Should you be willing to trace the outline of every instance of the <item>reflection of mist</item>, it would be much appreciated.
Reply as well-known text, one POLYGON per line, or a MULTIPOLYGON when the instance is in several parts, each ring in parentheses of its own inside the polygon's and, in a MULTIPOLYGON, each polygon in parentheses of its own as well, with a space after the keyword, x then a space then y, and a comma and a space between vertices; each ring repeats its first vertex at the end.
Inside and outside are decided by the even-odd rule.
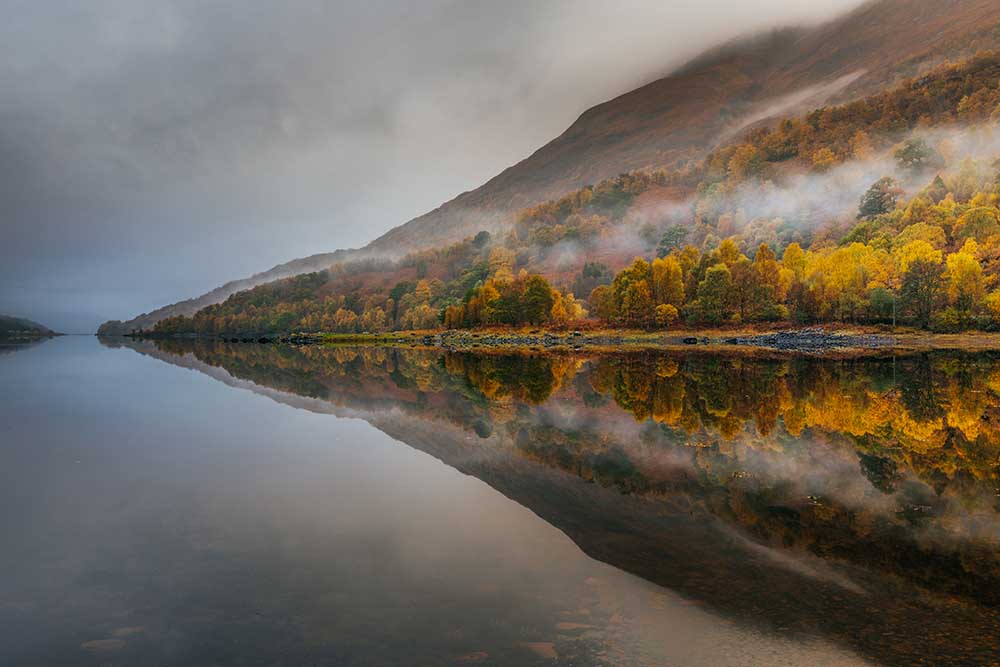
POLYGON ((790 572, 819 581, 834 583, 849 592, 859 595, 868 595, 863 587, 854 582, 845 574, 832 568, 829 564, 816 557, 798 552, 794 553, 783 551, 754 542, 742 535, 732 530, 727 531, 731 538, 740 542, 749 551, 765 559, 790 572))

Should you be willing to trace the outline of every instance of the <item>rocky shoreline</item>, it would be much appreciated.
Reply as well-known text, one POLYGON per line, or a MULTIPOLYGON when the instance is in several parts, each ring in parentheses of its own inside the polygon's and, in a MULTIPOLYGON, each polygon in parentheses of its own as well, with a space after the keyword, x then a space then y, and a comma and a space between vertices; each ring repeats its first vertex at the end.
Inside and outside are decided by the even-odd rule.
MULTIPOLYGON (((174 335, 167 338, 220 340, 233 343, 312 345, 331 343, 396 345, 403 344, 417 344, 451 350, 464 350, 523 347, 549 349, 560 348, 576 350, 624 346, 668 346, 697 345, 736 346, 815 354, 831 351, 882 349, 896 345, 896 338, 887 335, 828 331, 821 326, 748 335, 734 336, 677 335, 640 333, 587 333, 579 331, 557 332, 538 330, 523 332, 505 332, 462 330, 450 330, 429 334, 402 332, 376 335, 356 334, 338 335, 311 333, 223 336, 174 335)), ((163 337, 137 334, 138 339, 163 337)))
POLYGON ((813 327, 745 336, 721 337, 696 336, 587 334, 577 331, 565 333, 543 332, 531 333, 479 333, 472 331, 449 331, 421 337, 422 344, 449 349, 488 348, 497 347, 540 347, 544 348, 565 347, 576 349, 595 347, 630 345, 676 346, 681 345, 727 345, 809 353, 817 353, 855 349, 879 349, 893 346, 896 342, 894 336, 832 332, 820 327, 813 327))
POLYGON ((831 350, 854 349, 875 349, 893 346, 897 342, 894 337, 885 335, 840 333, 829 332, 821 327, 805 328, 750 336, 733 337, 724 339, 726 344, 805 352, 821 352, 831 350))

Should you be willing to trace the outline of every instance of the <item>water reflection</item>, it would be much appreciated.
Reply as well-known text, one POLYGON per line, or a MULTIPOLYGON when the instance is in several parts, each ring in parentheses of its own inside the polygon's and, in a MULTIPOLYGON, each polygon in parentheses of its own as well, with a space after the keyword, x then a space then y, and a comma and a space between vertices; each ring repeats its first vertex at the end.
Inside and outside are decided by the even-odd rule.
POLYGON ((759 356, 640 353, 590 357, 540 354, 443 353, 418 349, 288 347, 168 341, 132 344, 136 350, 311 411, 360 416, 388 434, 481 479, 559 528, 589 555, 662 586, 745 627, 776 636, 832 640, 881 664, 987 664, 998 657, 1000 585, 1000 355, 947 353, 883 359, 817 360, 759 356))
POLYGON ((28 340, 7 339, 0 336, 0 355, 8 354, 32 348, 43 344, 52 339, 48 337, 28 340))

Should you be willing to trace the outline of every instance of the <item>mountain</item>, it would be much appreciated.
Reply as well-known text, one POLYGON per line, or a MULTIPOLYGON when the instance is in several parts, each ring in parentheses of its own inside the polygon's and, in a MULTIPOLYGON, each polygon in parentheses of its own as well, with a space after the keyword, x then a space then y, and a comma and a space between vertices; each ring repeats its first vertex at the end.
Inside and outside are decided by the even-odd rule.
POLYGON ((788 116, 829 103, 841 103, 890 88, 945 61, 966 58, 982 50, 1000 47, 1000 0, 874 0, 831 22, 808 28, 790 28, 734 41, 706 52, 669 75, 586 111, 563 134, 484 184, 384 234, 360 251, 340 251, 297 260, 252 277, 232 282, 199 297, 168 306, 123 323, 113 322, 101 326, 105 334, 145 328, 171 315, 189 315, 232 294, 269 281, 364 256, 398 256, 402 249, 410 251, 452 243, 486 228, 492 231, 503 227, 518 210, 627 171, 652 167, 670 167, 705 156, 712 148, 749 127, 779 115, 788 116))
POLYGON ((322 253, 290 261, 244 279, 231 281, 200 296, 165 306, 126 321, 112 320, 102 324, 97 333, 101 335, 123 335, 135 330, 147 329, 163 319, 180 315, 191 315, 206 306, 222 302, 232 294, 288 277, 321 270, 339 262, 364 257, 367 251, 362 250, 338 250, 330 253, 322 253))
POLYGON ((22 318, 0 314, 0 338, 5 339, 15 339, 36 338, 52 336, 57 334, 46 327, 30 320, 22 318))
POLYGON ((679 160, 701 157, 720 140, 753 123, 775 115, 789 115, 830 102, 842 102, 888 88, 950 59, 960 59, 1000 45, 1000 0, 876 0, 839 19, 812 29, 788 29, 736 41, 708 52, 667 76, 588 110, 560 136, 478 188, 462 194, 437 209, 397 227, 370 244, 369 248, 384 252, 457 240, 503 219, 505 214, 625 172, 646 167, 672 166, 679 160))
POLYGON ((155 323, 156 335, 240 335, 301 332, 351 333, 512 325, 658 326, 764 322, 845 322, 883 324, 897 321, 942 331, 1000 327, 1000 247, 1000 182, 997 123, 1000 118, 1000 52, 985 52, 964 61, 946 64, 884 92, 754 128, 683 168, 633 171, 519 211, 510 233, 494 236, 484 230, 459 242, 390 259, 356 261, 254 287, 204 308, 191 317, 172 317, 155 323), (897 308, 892 294, 903 286, 897 308))

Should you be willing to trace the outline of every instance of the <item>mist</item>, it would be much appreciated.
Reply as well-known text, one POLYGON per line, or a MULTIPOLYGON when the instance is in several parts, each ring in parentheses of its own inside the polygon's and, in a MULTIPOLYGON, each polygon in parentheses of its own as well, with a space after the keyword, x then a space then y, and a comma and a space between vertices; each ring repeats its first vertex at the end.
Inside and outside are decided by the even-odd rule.
POLYGON ((824 0, 808 6, 779 0, 648 3, 556 2, 544 3, 424 2, 331 3, 294 0, 284 3, 102 0, 87 3, 3 0, 0 30, 0 195, 4 204, 0 269, 0 311, 30 317, 62 331, 92 331, 103 319, 128 317, 304 255, 363 245, 381 233, 479 184, 556 136, 586 108, 663 75, 712 44, 758 28, 821 20, 858 3, 854 0, 824 0))

